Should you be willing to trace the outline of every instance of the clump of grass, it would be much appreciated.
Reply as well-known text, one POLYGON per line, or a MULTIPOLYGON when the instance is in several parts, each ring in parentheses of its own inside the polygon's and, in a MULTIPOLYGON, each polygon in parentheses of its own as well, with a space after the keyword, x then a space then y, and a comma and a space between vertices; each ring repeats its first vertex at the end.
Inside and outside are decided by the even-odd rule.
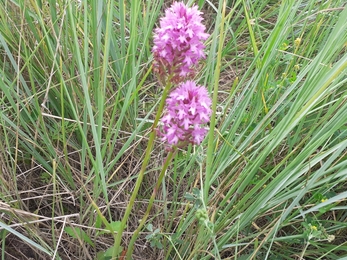
MULTIPOLYGON (((178 151, 163 180, 145 226, 135 244, 134 259, 338 259, 345 257, 346 143, 346 44, 347 40, 344 1, 226 1, 196 1, 204 13, 205 23, 211 36, 207 43, 207 58, 195 80, 208 87, 214 99, 214 116, 210 125, 210 133, 201 146, 191 146, 185 151, 178 151)), ((68 257, 82 259, 109 259, 117 232, 138 176, 154 118, 162 92, 151 72, 152 31, 167 4, 162 1, 93 1, 20 1, 10 0, 0 6, 0 48, 1 52, 0 103, 0 161, 1 259, 17 258, 64 259, 68 257)), ((122 239, 122 256, 126 254, 128 244, 144 213, 163 164, 165 153, 162 143, 156 142, 122 239)))

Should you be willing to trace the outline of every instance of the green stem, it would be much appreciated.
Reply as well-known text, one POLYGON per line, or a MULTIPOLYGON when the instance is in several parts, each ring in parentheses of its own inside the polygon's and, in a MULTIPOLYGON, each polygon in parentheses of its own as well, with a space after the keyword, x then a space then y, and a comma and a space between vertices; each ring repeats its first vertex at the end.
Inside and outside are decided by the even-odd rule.
POLYGON ((218 99, 218 91, 220 76, 221 64, 222 54, 224 46, 224 40, 226 40, 222 37, 224 34, 224 29, 226 6, 226 0, 223 1, 222 9, 219 34, 220 35, 218 48, 216 66, 214 76, 214 84, 212 104, 212 113, 210 123, 210 129, 208 135, 207 160, 206 158, 206 171, 204 184, 203 191, 203 197, 206 204, 208 204, 208 198, 210 187, 210 182, 212 173, 213 165, 214 153, 215 145, 214 141, 215 139, 214 137, 216 121, 215 119, 216 115, 216 110, 218 99))
POLYGON ((159 189, 163 179, 166 171, 176 151, 176 148, 174 151, 170 151, 165 161, 162 169, 157 182, 150 199, 149 202, 147 209, 138 227, 135 231, 129 243, 126 258, 127 260, 130 259, 133 251, 134 244, 136 240, 138 237, 139 233, 145 224, 148 217, 158 190, 159 189))
POLYGON ((170 75, 167 80, 166 86, 165 86, 162 97, 154 122, 152 126, 152 130, 149 138, 148 145, 146 149, 144 160, 137 179, 134 190, 132 194, 121 223, 119 230, 115 239, 114 248, 112 259, 116 259, 118 255, 120 250, 120 246, 122 238, 122 234, 126 225, 128 219, 132 209, 139 190, 141 184, 143 179, 146 168, 148 164, 156 135, 156 128, 162 113, 167 96, 171 88, 172 84, 171 82, 172 76, 170 75))

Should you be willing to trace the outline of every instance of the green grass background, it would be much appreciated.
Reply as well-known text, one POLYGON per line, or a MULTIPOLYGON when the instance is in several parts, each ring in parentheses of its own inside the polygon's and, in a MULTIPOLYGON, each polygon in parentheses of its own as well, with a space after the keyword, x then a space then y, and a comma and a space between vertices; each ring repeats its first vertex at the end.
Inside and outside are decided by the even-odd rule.
MULTIPOLYGON (((228 1, 200 1, 186 3, 199 5, 210 37, 206 42, 206 57, 195 80, 208 88, 213 100, 213 115, 208 136, 200 146, 190 147, 177 153, 167 172, 157 196, 150 217, 135 244, 133 259, 342 259, 346 254, 347 104, 346 70, 347 64, 347 2, 342 0, 228 1)), ((171 1, 155 0, 147 1, 1 0, 0 5, 0 216, 1 259, 12 259, 10 255, 23 259, 109 259, 114 251, 115 234, 126 209, 140 169, 158 104, 163 90, 151 71, 153 31, 171 1)), ((144 213, 167 153, 157 138, 141 187, 122 237, 122 254, 126 253, 128 244, 144 213)))

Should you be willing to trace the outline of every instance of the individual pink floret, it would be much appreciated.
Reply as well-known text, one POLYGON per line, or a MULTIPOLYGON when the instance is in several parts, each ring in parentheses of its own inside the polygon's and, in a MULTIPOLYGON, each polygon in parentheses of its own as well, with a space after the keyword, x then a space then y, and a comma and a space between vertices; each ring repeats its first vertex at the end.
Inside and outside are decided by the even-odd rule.
POLYGON ((174 73, 178 76, 185 77, 190 73, 193 72, 193 67, 198 64, 200 59, 205 58, 203 41, 208 38, 209 34, 205 33, 205 26, 201 23, 203 19, 201 16, 202 12, 199 11, 197 6, 187 7, 183 2, 175 2, 165 13, 165 17, 161 18, 159 28, 155 29, 154 38, 154 46, 152 50, 154 57, 154 64, 155 68, 159 74, 169 73, 174 73))
POLYGON ((204 138, 209 128, 205 125, 210 121, 211 109, 211 100, 205 87, 197 85, 192 81, 188 81, 182 83, 170 93, 166 101, 166 106, 164 114, 160 122, 159 136, 161 136, 163 141, 167 142, 171 146, 175 145, 179 146, 186 143, 200 144, 204 138))

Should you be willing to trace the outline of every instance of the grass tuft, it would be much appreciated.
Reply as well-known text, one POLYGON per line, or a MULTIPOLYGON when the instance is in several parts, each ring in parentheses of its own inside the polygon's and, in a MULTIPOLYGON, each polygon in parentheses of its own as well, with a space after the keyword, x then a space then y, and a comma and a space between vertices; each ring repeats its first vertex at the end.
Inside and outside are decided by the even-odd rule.
POLYGON ((213 100, 213 115, 208 136, 200 146, 191 146, 173 154, 172 164, 164 164, 167 153, 161 141, 150 136, 164 90, 152 74, 152 33, 164 11, 172 2, 159 0, 145 1, 116 1, 8 0, 0 4, 0 158, 0 229, 0 259, 111 259, 118 243, 120 260, 134 247, 132 259, 341 259, 346 257, 346 229, 347 127, 346 123, 347 97, 346 81, 347 57, 346 2, 341 0, 236 1, 186 1, 198 5, 203 13, 205 24, 210 37, 206 42, 206 57, 195 80, 208 88, 213 100), (149 140, 154 151, 145 155, 149 140), (163 183, 157 188, 158 178, 163 183))

